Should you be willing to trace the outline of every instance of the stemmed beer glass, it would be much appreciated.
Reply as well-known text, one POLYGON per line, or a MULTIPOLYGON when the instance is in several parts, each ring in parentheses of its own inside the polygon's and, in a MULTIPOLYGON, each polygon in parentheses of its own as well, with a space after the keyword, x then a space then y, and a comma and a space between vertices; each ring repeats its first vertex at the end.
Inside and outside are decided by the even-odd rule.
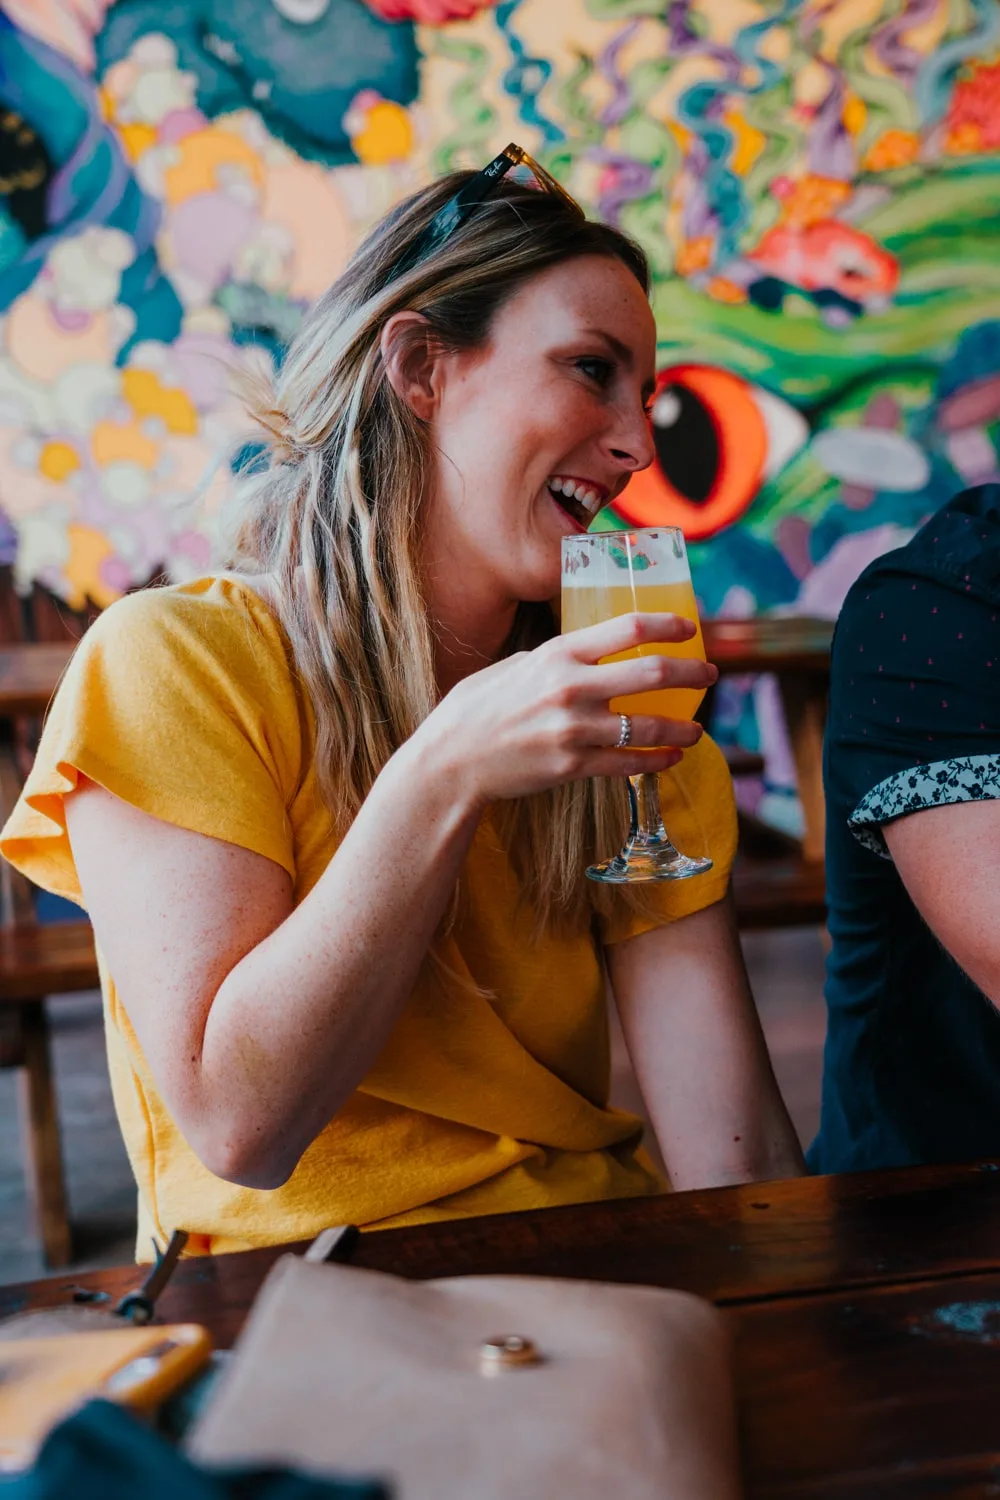
MULTIPOLYGON (((573 535, 562 539, 561 630, 565 633, 631 612, 670 612, 690 618, 697 626, 696 634, 685 642, 642 645, 608 658, 609 662, 650 654, 706 659, 682 531, 675 528, 661 527, 631 531, 573 535)), ((587 877, 609 883, 686 879, 712 869, 711 858, 685 856, 675 848, 665 829, 660 811, 657 773, 644 773, 627 777, 630 813, 630 832, 620 853, 604 863, 587 868, 587 877)), ((627 715, 648 714, 677 719, 692 719, 704 695, 704 688, 673 687, 613 698, 609 704, 611 711, 627 715)))

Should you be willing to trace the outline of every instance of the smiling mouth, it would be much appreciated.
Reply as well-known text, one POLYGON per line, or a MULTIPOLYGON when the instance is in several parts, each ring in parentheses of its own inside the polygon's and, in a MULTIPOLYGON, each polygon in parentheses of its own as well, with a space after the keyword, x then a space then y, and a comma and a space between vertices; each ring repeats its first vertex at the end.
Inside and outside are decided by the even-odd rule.
POLYGON ((605 488, 575 477, 555 475, 547 483, 549 494, 562 511, 579 527, 586 530, 606 503, 610 492, 605 488))

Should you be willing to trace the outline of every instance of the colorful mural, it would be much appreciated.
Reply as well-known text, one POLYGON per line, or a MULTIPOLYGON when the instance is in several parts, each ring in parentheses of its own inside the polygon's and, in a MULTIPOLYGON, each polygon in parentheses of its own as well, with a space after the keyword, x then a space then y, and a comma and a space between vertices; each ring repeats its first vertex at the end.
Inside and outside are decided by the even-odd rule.
POLYGON ((782 606, 832 614, 858 571, 963 484, 997 476, 1000 400, 1000 6, 988 0, 370 0, 0 0, 0 554, 13 561, 19 588, 38 580, 73 604, 105 603, 159 569, 187 578, 210 564, 213 515, 229 474, 221 459, 242 425, 226 367, 280 356, 280 348, 370 223, 399 196, 443 169, 483 163, 510 138, 528 146, 592 210, 637 235, 653 259, 661 370, 654 414, 658 463, 628 489, 609 525, 672 520, 686 528, 703 606, 732 614, 782 606))

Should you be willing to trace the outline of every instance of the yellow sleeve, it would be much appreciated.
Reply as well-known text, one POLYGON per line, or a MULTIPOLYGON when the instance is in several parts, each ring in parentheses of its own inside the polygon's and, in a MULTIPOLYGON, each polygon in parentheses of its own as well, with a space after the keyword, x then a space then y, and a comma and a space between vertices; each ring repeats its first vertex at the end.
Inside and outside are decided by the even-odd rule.
POLYGON ((66 830, 63 800, 83 775, 157 819, 261 853, 295 874, 287 806, 298 779, 301 754, 300 714, 279 630, 224 594, 207 595, 171 588, 138 593, 113 604, 94 623, 75 652, 50 708, 32 771, 0 837, 0 853, 39 886, 83 904, 66 830))
POLYGON ((709 855, 714 862, 711 871, 684 880, 649 884, 641 888, 651 910, 641 915, 626 911, 599 920, 602 941, 607 944, 618 942, 691 914, 719 901, 727 891, 737 843, 736 807, 730 772, 721 751, 706 733, 695 748, 687 751, 678 766, 660 776, 660 801, 664 824, 672 841, 681 852, 695 856, 709 855))

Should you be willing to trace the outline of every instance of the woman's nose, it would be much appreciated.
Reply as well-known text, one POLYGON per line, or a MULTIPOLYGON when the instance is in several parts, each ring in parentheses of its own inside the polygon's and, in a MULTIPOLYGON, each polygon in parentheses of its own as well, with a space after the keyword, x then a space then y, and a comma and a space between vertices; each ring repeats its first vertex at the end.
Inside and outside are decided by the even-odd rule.
POLYGON ((621 424, 615 432, 609 435, 609 452, 616 461, 631 472, 639 471, 648 468, 655 458, 655 448, 651 424, 643 407, 638 415, 621 424))

